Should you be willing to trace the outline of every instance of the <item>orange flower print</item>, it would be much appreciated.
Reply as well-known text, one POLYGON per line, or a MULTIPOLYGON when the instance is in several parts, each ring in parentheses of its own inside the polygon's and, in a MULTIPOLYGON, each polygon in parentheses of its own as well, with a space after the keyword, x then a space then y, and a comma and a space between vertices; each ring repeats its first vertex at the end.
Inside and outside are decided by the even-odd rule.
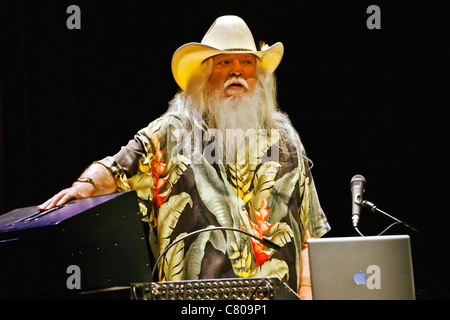
POLYGON ((167 164, 161 162, 163 156, 164 150, 160 150, 160 141, 158 135, 155 142, 155 150, 156 148, 155 154, 153 158, 151 169, 154 187, 153 192, 153 200, 157 208, 159 208, 169 194, 171 190, 171 186, 164 192, 160 194, 162 188, 170 176, 168 175, 164 178, 159 177, 164 173, 166 168, 167 164))
MULTIPOLYGON (((316 238, 316 235, 314 234, 311 236, 308 230, 305 231, 305 236, 306 242, 307 242, 308 239, 312 238, 316 238)), ((307 243, 305 243, 302 242, 302 244, 303 248, 307 248, 308 247, 307 243)))
MULTIPOLYGON (((267 203, 267 199, 264 198, 261 200, 260 211, 257 211, 251 203, 252 207, 256 220, 256 224, 251 220, 247 213, 246 214, 247 217, 252 230, 253 234, 259 238, 263 238, 271 240, 274 236, 266 237, 264 235, 270 228, 273 224, 273 222, 269 224, 266 220, 271 209, 266 209, 267 203)), ((265 245, 261 243, 257 240, 253 238, 250 238, 257 266, 259 266, 265 262, 270 256, 273 252, 273 249, 268 250, 264 250, 265 245)), ((244 226, 240 226, 246 231, 247 231, 244 226)))

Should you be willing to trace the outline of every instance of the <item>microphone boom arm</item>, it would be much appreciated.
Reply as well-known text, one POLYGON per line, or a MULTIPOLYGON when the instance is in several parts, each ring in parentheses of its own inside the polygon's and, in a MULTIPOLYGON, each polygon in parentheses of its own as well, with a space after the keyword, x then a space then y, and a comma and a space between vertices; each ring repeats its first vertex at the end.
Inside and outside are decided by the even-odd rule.
POLYGON ((377 212, 382 214, 395 221, 399 223, 403 223, 400 220, 392 216, 378 208, 378 207, 369 201, 365 200, 363 200, 362 203, 363 207, 367 208, 371 211, 373 212, 377 212))
POLYGON ((378 208, 378 207, 369 201, 365 200, 362 201, 362 206, 370 210, 370 211, 380 213, 396 222, 392 224, 382 232, 379 235, 383 234, 388 229, 395 224, 402 224, 406 226, 412 230, 417 233, 419 233, 419 231, 407 223, 403 221, 402 221, 378 208))

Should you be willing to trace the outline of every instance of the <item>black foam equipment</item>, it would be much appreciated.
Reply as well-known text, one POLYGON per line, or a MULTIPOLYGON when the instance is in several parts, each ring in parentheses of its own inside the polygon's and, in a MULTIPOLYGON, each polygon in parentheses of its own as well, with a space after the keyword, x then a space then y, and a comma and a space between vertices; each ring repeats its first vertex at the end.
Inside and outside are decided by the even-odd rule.
POLYGON ((129 299, 130 283, 151 280, 151 264, 145 227, 139 209, 136 192, 130 191, 82 199, 73 200, 62 206, 42 212, 35 207, 18 208, 0 216, 0 299, 30 298, 34 299, 49 298, 61 298, 88 297, 89 293, 100 292, 126 292, 129 299))

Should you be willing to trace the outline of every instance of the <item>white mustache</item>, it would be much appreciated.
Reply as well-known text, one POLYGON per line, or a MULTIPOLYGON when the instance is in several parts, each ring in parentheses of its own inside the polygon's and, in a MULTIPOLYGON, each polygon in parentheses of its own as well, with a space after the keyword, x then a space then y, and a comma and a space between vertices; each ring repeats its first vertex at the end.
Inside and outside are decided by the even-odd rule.
POLYGON ((232 77, 224 83, 223 88, 226 89, 231 85, 234 84, 239 84, 243 86, 248 90, 249 89, 249 85, 248 85, 247 81, 242 78, 236 77, 232 77))

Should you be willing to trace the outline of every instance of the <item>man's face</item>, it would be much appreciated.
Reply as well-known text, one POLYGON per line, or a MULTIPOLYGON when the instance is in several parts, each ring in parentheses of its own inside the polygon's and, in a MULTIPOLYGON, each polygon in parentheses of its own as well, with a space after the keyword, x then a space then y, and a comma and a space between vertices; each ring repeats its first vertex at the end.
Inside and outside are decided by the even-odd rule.
POLYGON ((252 92, 256 83, 256 57, 252 54, 220 54, 212 58, 213 62, 213 68, 208 81, 211 86, 225 97, 240 97, 252 92))

